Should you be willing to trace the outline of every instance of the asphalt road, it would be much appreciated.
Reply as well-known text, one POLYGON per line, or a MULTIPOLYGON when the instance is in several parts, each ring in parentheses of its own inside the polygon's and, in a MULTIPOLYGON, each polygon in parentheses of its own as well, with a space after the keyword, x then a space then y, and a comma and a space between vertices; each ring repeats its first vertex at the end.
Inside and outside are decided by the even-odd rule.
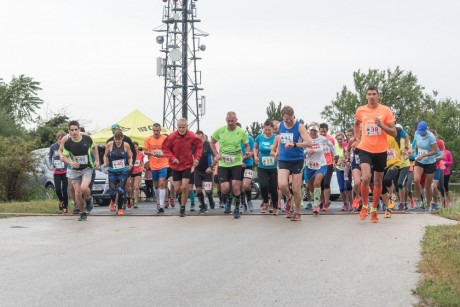
POLYGON ((359 221, 356 215, 324 215, 316 218, 310 215, 304 215, 301 222, 292 222, 281 216, 244 215, 239 221, 222 214, 181 218, 177 216, 112 216, 96 215, 97 208, 86 222, 76 222, 76 216, 43 216, 0 219, 0 255, 2 262, 0 269, 0 306, 322 306, 410 306, 417 301, 411 292, 420 277, 417 271, 417 264, 420 259, 420 241, 427 225, 455 223, 429 214, 399 214, 373 225, 369 220, 359 221))

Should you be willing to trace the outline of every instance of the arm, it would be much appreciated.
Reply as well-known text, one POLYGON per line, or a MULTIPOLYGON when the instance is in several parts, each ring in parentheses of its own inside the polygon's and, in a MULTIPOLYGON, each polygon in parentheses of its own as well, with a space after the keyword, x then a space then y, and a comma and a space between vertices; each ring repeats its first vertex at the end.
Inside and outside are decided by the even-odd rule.
POLYGON ((353 142, 353 148, 355 148, 359 145, 361 136, 361 121, 357 119, 356 119, 354 124, 354 128, 355 142, 353 142))
POLYGON ((96 169, 99 169, 100 163, 98 147, 97 145, 94 145, 93 150, 92 148, 95 159, 94 165, 96 169))
POLYGON ((200 161, 203 151, 203 142, 197 137, 199 136, 194 135, 193 145, 195 148, 194 164, 195 168, 199 163, 199 159, 200 161))
POLYGON ((280 144, 280 139, 278 136, 275 141, 272 147, 271 148, 270 155, 276 158, 278 157, 278 152, 280 144))
POLYGON ((302 138, 303 142, 297 143, 296 142, 294 147, 298 147, 303 148, 309 147, 313 144, 312 143, 311 139, 304 125, 299 125, 299 133, 302 138))
POLYGON ((259 152, 258 148, 259 146, 257 142, 255 142, 253 151, 254 161, 255 164, 259 164, 259 152))
POLYGON ((216 140, 212 137, 211 136, 210 146, 214 156, 214 160, 217 162, 220 158, 219 152, 217 150, 216 146, 215 146, 217 142, 217 140, 216 140))
POLYGON ((167 157, 170 163, 175 163, 176 165, 179 161, 174 155, 171 151, 170 148, 172 145, 172 137, 168 136, 163 142, 162 144, 162 148, 163 156, 167 157))
POLYGON ((397 131, 395 126, 395 122, 389 122, 387 125, 383 125, 378 117, 374 120, 378 127, 385 131, 386 133, 396 138, 397 135, 397 131))
POLYGON ((108 155, 111 149, 113 142, 110 142, 106 144, 106 147, 103 158, 104 163, 103 165, 104 167, 108 167, 109 164, 108 155))

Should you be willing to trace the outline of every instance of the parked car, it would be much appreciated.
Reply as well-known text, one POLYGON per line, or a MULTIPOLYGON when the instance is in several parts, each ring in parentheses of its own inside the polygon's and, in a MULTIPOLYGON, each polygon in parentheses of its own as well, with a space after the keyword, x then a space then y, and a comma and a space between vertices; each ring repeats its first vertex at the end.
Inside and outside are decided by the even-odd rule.
POLYGON ((31 152, 32 155, 36 157, 37 161, 37 167, 34 173, 30 174, 31 178, 29 184, 32 186, 36 182, 41 186, 45 188, 46 194, 50 199, 54 197, 55 189, 54 182, 53 171, 51 171, 48 157, 49 148, 41 148, 43 149, 38 149, 31 152))

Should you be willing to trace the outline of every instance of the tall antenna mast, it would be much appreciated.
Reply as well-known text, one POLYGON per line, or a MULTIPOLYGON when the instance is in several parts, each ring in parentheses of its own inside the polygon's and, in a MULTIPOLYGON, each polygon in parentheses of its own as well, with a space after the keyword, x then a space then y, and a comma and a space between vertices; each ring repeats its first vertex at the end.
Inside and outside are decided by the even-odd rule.
POLYGON ((209 34, 196 28, 195 24, 202 21, 197 19, 196 0, 163 0, 164 4, 162 25, 153 30, 161 35, 156 37, 156 42, 161 45, 160 51, 165 54, 157 59, 157 75, 164 78, 163 124, 164 127, 174 130, 177 120, 182 117, 188 119, 189 128, 195 126, 200 130, 200 119, 205 113, 205 96, 200 96, 199 92, 203 90, 201 86, 201 71, 197 70, 197 61, 201 60, 197 53, 205 51, 206 46, 200 42, 202 37, 207 37, 209 34))

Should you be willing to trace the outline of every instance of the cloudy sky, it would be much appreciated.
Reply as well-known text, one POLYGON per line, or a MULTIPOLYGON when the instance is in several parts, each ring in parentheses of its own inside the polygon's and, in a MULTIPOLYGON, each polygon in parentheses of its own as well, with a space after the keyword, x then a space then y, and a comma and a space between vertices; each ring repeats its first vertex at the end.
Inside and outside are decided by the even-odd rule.
MULTIPOLYGON (((198 16, 202 21, 197 27, 211 34, 203 42, 208 47, 200 56, 204 59, 198 64, 202 74, 203 95, 207 96, 207 112, 201 123, 201 129, 208 133, 225 123, 226 111, 235 110, 242 125, 265 120, 265 109, 270 100, 294 106, 297 116, 309 121, 321 120, 320 113, 344 85, 352 87, 352 72, 359 70, 394 68, 399 65, 402 69, 412 71, 428 91, 438 90, 441 97, 460 99, 460 17, 460 1, 394 0, 380 1, 366 0, 344 1, 334 0, 312 1, 235 0, 231 1, 199 0, 197 4, 198 16)), ((161 24, 163 4, 162 0, 79 0, 0 0, 0 78, 7 82, 15 75, 25 74, 40 82, 43 89, 39 95, 45 102, 40 114, 46 117, 57 111, 66 110, 72 118, 81 118, 89 130, 97 131, 120 119, 136 107, 155 121, 162 122, 163 82, 156 74, 156 57, 161 55, 152 30, 161 24)))

